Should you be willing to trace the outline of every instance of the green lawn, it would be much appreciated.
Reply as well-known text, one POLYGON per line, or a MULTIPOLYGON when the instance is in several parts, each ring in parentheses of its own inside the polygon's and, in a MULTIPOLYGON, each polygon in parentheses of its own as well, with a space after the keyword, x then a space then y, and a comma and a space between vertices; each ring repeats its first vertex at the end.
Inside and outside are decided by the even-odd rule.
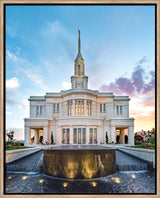
POLYGON ((126 146, 132 148, 136 148, 149 149, 155 149, 155 145, 148 146, 141 144, 140 145, 130 146, 126 146))
POLYGON ((10 147, 5 149, 8 150, 13 150, 20 149, 31 148, 33 147, 24 147, 14 146, 16 147, 10 147))

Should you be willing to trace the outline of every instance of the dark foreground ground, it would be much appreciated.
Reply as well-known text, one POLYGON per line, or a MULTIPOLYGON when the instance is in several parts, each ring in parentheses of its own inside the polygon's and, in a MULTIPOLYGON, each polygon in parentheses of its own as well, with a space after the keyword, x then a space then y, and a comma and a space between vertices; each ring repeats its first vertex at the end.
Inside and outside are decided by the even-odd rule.
POLYGON ((148 166, 142 161, 137 159, 118 151, 116 153, 117 158, 116 159, 117 168, 124 171, 118 171, 112 175, 107 176, 102 178, 83 180, 69 180, 61 179, 50 177, 42 173, 43 157, 43 152, 41 151, 17 161, 8 165, 7 164, 7 169, 5 181, 6 182, 5 189, 5 193, 10 194, 24 193, 35 194, 42 194, 40 193, 49 194, 51 193, 56 194, 62 193, 65 194, 69 193, 70 194, 117 194, 135 193, 142 194, 148 193, 155 194, 155 174, 154 170, 149 171, 144 169, 148 166), (139 171, 134 171, 136 169, 139 171))

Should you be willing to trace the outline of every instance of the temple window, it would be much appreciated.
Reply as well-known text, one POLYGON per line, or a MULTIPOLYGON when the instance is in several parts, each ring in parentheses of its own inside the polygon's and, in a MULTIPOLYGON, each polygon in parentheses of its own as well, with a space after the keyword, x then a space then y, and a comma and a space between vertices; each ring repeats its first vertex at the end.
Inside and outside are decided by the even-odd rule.
POLYGON ((70 142, 70 129, 65 129, 67 128, 63 129, 62 130, 62 144, 69 144, 70 142))
POLYGON ((78 116, 84 116, 84 101, 82 100, 76 100, 75 103, 75 115, 78 116))
POLYGON ((76 88, 82 88, 82 83, 76 83, 76 88))
POLYGON ((80 65, 78 65, 78 74, 80 77, 80 65))
POLYGON ((53 104, 53 111, 56 112, 56 104, 53 104))
POLYGON ((89 135, 89 143, 92 144, 97 144, 97 128, 90 128, 89 132, 90 130, 89 135))
POLYGON ((100 112, 102 112, 102 104, 100 104, 100 112))
POLYGON ((42 106, 36 106, 36 113, 38 114, 42 114, 42 106))
POLYGON ((40 106, 40 114, 42 114, 42 106, 40 106))
POLYGON ((91 102, 89 101, 87 101, 86 108, 86 116, 91 116, 91 102))
POLYGON ((106 109, 105 104, 103 104, 103 110, 105 113, 106 109))
POLYGON ((106 112, 106 104, 105 103, 101 103, 100 106, 100 112, 106 112))
POLYGON ((37 113, 38 115, 39 113, 39 106, 36 107, 37 113))
POLYGON ((72 143, 77 144, 85 144, 86 142, 86 128, 74 128, 73 131, 74 131, 73 134, 73 138, 74 142, 72 143))
POLYGON ((68 104, 68 116, 73 116, 73 101, 69 101, 68 104))
POLYGON ((60 106, 59 103, 54 103, 53 106, 53 112, 59 112, 60 108, 58 107, 60 106))
POLYGON ((116 106, 116 113, 118 114, 122 114, 122 106, 116 106))
POLYGON ((59 112, 59 102, 57 105, 57 112, 59 112))

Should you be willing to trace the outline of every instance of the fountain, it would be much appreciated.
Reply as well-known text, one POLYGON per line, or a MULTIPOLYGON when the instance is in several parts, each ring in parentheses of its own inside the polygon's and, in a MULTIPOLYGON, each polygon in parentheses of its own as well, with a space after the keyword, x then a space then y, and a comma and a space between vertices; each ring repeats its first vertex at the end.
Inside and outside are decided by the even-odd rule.
POLYGON ((116 171, 116 156, 115 149, 102 146, 94 145, 62 145, 60 146, 56 146, 52 148, 46 149, 44 149, 44 172, 49 175, 60 178, 75 179, 90 179, 105 176, 112 174, 116 171))

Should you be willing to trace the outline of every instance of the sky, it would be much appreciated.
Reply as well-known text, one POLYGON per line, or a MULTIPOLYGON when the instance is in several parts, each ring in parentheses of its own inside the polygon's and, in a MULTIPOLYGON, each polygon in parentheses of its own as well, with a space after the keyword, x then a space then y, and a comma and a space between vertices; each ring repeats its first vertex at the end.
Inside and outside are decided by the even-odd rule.
POLYGON ((6 63, 5 67, 6 71, 6 129, 11 129, 15 131, 15 139, 24 139, 24 118, 29 118, 29 103, 28 98, 31 96, 42 96, 49 92, 57 92, 71 88, 71 83, 70 78, 73 74, 74 70, 74 63, 78 50, 78 27, 81 32, 81 50, 85 63, 85 73, 89 77, 88 88, 102 92, 112 92, 116 95, 127 95, 131 98, 130 103, 130 117, 135 117, 135 131, 148 130, 155 126, 155 10, 154 6, 121 6, 102 5, 94 6, 57 6, 53 5, 37 6, 22 5, 24 6, 11 5, 6 6, 6 7, 6 21, 5 26, 6 30, 5 41, 6 50, 5 52, 6 63))

